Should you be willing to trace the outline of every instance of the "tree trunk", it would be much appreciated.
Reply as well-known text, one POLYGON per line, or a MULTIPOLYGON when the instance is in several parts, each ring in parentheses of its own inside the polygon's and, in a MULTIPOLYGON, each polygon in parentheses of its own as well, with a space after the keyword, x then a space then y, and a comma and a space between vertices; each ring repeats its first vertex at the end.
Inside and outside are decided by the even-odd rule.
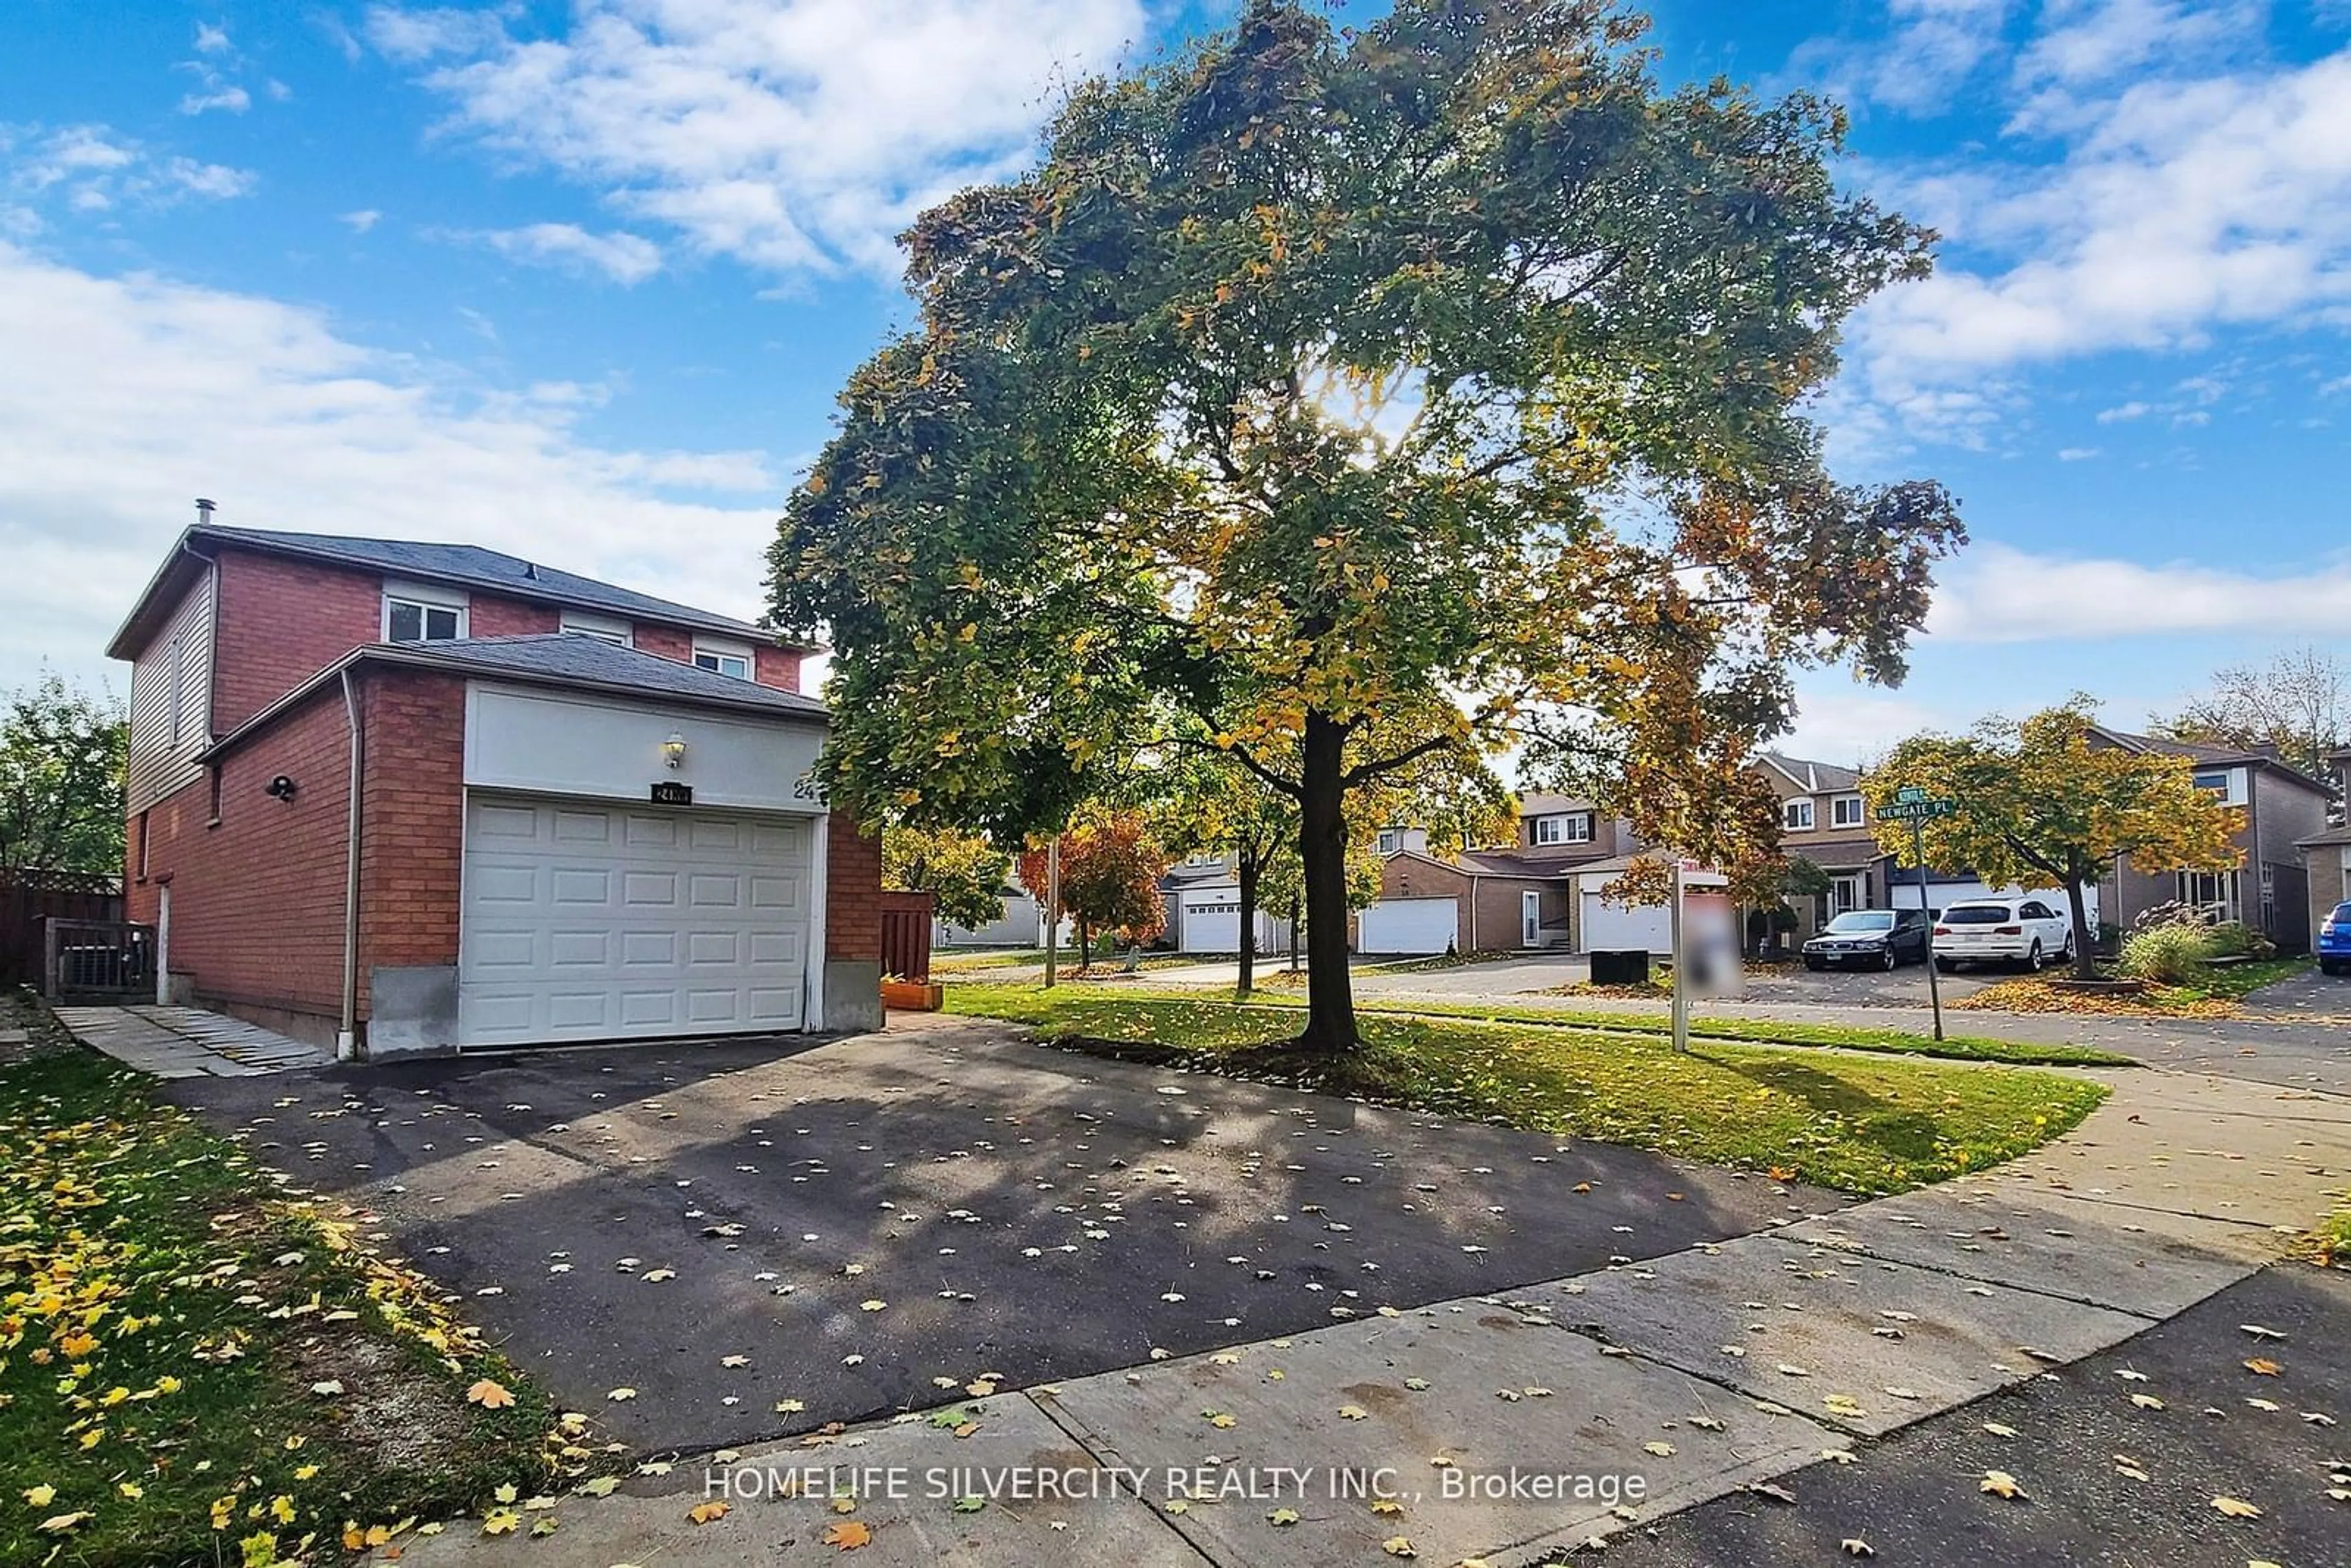
POLYGON ((1250 994, 1254 981, 1254 925, 1257 908, 1257 890, 1259 866, 1256 851, 1252 848, 1243 851, 1238 857, 1238 969, 1236 994, 1244 998, 1250 994))
POLYGON ((1091 943, 1092 937, 1087 922, 1081 918, 1075 923, 1074 934, 1077 945, 1077 956, 1076 973, 1084 974, 1090 969, 1092 956, 1091 943))
POLYGON ((2095 974, 2094 959, 2095 934, 2089 928, 2083 882, 2084 871, 2079 867, 2072 867, 2067 882, 2067 888, 2071 922, 2074 936, 2076 952, 2073 973, 2074 977, 2085 980, 2094 978, 2095 974))
POLYGON ((1315 711, 1307 713, 1301 744, 1301 849, 1305 901, 1308 971, 1308 1019, 1297 1043, 1303 1050, 1336 1052, 1350 1051, 1359 1045, 1348 967, 1343 766, 1345 727, 1315 711))

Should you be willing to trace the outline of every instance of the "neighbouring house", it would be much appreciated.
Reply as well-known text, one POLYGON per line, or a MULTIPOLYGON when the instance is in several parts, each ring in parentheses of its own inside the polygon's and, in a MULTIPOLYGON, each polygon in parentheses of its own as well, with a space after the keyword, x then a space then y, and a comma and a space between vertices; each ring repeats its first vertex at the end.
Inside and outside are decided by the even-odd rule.
MULTIPOLYGON (((2302 852, 2306 883, 2305 931, 2313 935, 2337 904, 2351 900, 2351 821, 2322 828, 2295 841, 2302 852)), ((2331 753, 2326 761, 2335 800, 2351 800, 2351 748, 2331 753)))
POLYGON ((983 925, 967 927, 935 919, 932 925, 935 946, 970 947, 1041 947, 1043 944, 1043 915, 1040 900, 1019 882, 1017 872, 1003 888, 999 915, 983 925))
POLYGON ((2223 872, 2142 872, 2124 855, 2102 872, 2098 901, 2106 919, 2126 932, 2147 909, 2176 902, 2193 905, 2214 921, 2241 922, 2256 929, 2284 952, 2306 952, 2312 936, 2312 873, 2305 865, 2310 845, 2326 833, 2332 788, 2269 753, 2145 736, 2094 727, 2094 741, 2137 751, 2185 757, 2193 764, 2195 781, 2226 804, 2241 808, 2244 815, 2231 841, 2242 857, 2240 867, 2223 872))
MULTIPOLYGON (((1240 891, 1235 858, 1227 853, 1203 852, 1171 866, 1157 883, 1165 909, 1165 925, 1157 945, 1174 951, 1208 955, 1237 955, 1240 949, 1240 891)), ((1254 911, 1254 953, 1266 956, 1285 950, 1291 939, 1288 912, 1260 907, 1254 911)))
MULTIPOLYGON (((1771 787, 1780 799, 1782 852, 1788 857, 1807 859, 1828 875, 1829 890, 1825 895, 1796 895, 1787 901, 1797 918, 1796 942, 1811 936, 1837 914, 1859 909, 1889 907, 1895 896, 1895 859, 1877 845, 1862 789, 1862 774, 1855 768, 1765 752, 1753 763, 1753 770, 1771 787)), ((1913 882, 1907 902, 1915 905, 1917 894, 1913 882)))
POLYGON ((1377 846, 1384 861, 1379 898, 1356 917, 1355 950, 1371 956, 1512 950, 1571 949, 1578 946, 1577 877, 1582 869, 1633 845, 1628 825, 1583 800, 1532 792, 1522 798, 1511 846, 1464 850, 1447 858, 1431 852, 1425 831, 1401 827, 1382 830, 1377 846))
POLYGON ((867 1027, 880 1021, 881 924, 879 842, 806 793, 803 781, 827 735, 826 708, 797 690, 802 650, 747 623, 477 547, 286 533, 214 525, 204 502, 108 648, 132 665, 127 781, 129 917, 154 925, 170 994, 371 1058, 487 1046, 867 1027))

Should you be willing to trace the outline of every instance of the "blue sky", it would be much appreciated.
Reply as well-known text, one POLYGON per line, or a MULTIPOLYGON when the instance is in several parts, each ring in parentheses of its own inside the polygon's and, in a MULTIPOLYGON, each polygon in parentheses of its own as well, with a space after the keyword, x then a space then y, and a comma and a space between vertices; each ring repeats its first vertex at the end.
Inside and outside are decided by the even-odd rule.
MULTIPOLYGON (((101 645, 202 494, 240 525, 472 539, 737 613, 758 611, 760 555, 783 494, 824 437, 835 389, 907 309, 889 238, 930 197, 1022 165, 1057 81, 1154 52, 1230 9, 1131 0, 581 0, 498 6, 16 0, 0 16, 0 686, 54 666, 121 689, 101 645)), ((1846 180, 1945 232, 1938 277, 1882 296, 1851 327, 1844 372, 1820 409, 1846 477, 1940 476, 1962 497, 1975 543, 1946 576, 1909 684, 1891 693, 1812 674, 1791 750, 1850 762, 1913 730, 2091 691, 2125 725, 2177 702, 2210 669, 2304 642, 2351 652, 2351 0, 1894 0, 1883 5, 1659 0, 1661 70, 1829 92, 1854 115, 1846 180)))

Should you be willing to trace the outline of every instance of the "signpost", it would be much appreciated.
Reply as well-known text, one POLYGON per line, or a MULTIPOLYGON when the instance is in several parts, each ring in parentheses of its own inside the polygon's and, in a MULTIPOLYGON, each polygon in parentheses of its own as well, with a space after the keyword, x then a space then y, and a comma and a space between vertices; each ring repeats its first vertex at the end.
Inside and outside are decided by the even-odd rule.
POLYGON ((1944 1039, 1944 1026, 1938 983, 1939 969, 1933 952, 1932 916, 1928 906, 1928 885, 1926 858, 1923 848, 1924 821, 1955 814, 1959 806, 1952 799, 1933 797, 1923 788, 1914 786, 1898 789, 1893 801, 1879 810, 1882 819, 1909 821, 1914 832, 1914 863, 1917 867, 1921 912, 1928 915, 1930 927, 1928 958, 1928 973, 1933 1013, 1934 1037, 1938 1042, 1944 1039))
MULTIPOLYGON (((1672 1041, 1676 1052, 1687 1052, 1688 1046, 1688 1011, 1693 973, 1704 961, 1698 952, 1701 934, 1692 929, 1687 918, 1687 894, 1696 890, 1705 895, 1727 888, 1729 879, 1722 873, 1706 871, 1693 863, 1677 859, 1671 869, 1670 929, 1673 952, 1672 1041)), ((1727 903, 1715 925, 1725 928, 1706 933, 1717 949, 1725 945, 1720 939, 1727 935, 1727 903)), ((1735 955, 1735 939, 1729 950, 1735 955)))

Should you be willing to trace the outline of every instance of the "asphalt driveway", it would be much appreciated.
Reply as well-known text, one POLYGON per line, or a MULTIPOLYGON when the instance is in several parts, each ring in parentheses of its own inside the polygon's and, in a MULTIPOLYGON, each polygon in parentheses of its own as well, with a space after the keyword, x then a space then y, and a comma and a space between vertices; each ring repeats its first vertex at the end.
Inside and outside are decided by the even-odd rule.
POLYGON ((268 1078, 185 1081, 167 1091, 301 1183, 355 1205, 385 1246, 442 1281, 555 1395, 640 1449, 702 1450, 949 1402, 995 1379, 1012 1388, 1530 1283, 1665 1253, 1837 1206, 1834 1196, 1628 1150, 1367 1107, 1346 1101, 1065 1054, 979 1020, 935 1019, 812 1046, 789 1040, 488 1056, 268 1078))

